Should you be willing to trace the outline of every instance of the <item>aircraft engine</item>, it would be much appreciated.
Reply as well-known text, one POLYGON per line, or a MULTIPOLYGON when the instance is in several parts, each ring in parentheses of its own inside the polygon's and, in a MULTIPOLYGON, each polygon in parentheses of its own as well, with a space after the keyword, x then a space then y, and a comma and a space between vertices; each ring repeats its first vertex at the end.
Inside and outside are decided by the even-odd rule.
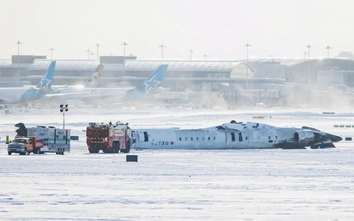
POLYGON ((299 143, 304 143, 314 141, 315 137, 315 135, 313 131, 307 130, 300 130, 295 132, 294 137, 295 141, 299 143))

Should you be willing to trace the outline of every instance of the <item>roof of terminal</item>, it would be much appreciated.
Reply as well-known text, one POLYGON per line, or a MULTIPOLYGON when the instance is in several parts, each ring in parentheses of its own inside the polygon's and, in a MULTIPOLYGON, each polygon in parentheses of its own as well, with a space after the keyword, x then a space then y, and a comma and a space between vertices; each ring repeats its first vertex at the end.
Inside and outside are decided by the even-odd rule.
POLYGON ((190 70, 229 70, 242 63, 243 62, 236 62, 214 61, 128 61, 126 64, 126 68, 131 70, 136 69, 136 70, 141 69, 155 69, 161 64, 168 64, 169 66, 169 70, 183 70, 181 69, 190 70))
MULTIPOLYGON (((125 65, 127 70, 138 70, 155 69, 161 64, 168 64, 170 71, 174 69, 179 70, 183 69, 188 70, 229 70, 242 63, 243 62, 219 61, 147 61, 127 60, 125 65)), ((56 65, 56 69, 67 70, 91 70, 96 68, 99 62, 95 60, 57 60, 56 65)), ((34 63, 13 63, 8 59, 0 60, 0 67, 27 67, 28 70, 45 70, 50 64, 51 60, 35 60, 34 63)), ((118 63, 111 64, 105 64, 105 70, 115 70, 119 69, 124 68, 124 64, 118 63)))
MULTIPOLYGON (((220 70, 228 71, 241 64, 246 64, 246 60, 240 61, 233 61, 231 60, 227 61, 209 60, 211 61, 197 60, 192 61, 180 60, 168 60, 164 61, 158 60, 128 60, 127 58, 125 66, 126 70, 136 71, 143 70, 152 70, 157 68, 161 64, 169 64, 169 70, 180 70, 178 71, 189 70, 198 71, 215 70, 222 71, 220 70)), ((57 60, 56 67, 57 70, 92 70, 96 68, 99 63, 97 60, 57 60)), ((18 68, 16 67, 26 68, 29 70, 46 70, 52 60, 45 60, 37 59, 32 63, 12 63, 11 59, 0 59, 0 68, 18 68)), ((250 69, 253 62, 273 62, 275 61, 281 64, 288 66, 298 65, 307 62, 302 59, 288 59, 284 58, 278 59, 269 58, 265 59, 249 59, 250 65, 250 69)), ((108 71, 113 70, 111 71, 122 69, 124 68, 124 64, 120 63, 106 63, 104 69, 108 71)), ((333 58, 337 60, 339 58, 333 58)), ((319 60, 317 59, 311 59, 314 60, 319 60)))

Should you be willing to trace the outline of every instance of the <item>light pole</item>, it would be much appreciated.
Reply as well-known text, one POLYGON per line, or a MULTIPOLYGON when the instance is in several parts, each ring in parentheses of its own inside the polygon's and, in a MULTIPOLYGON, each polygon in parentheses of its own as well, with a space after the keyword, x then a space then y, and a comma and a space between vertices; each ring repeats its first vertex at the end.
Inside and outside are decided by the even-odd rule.
POLYGON ((307 54, 308 56, 308 61, 306 63, 306 71, 307 79, 306 77, 307 81, 307 84, 309 84, 309 63, 311 58, 310 55, 310 50, 312 46, 309 44, 306 46, 308 50, 307 54))
POLYGON ((98 43, 93 46, 97 47, 97 60, 99 60, 99 47, 100 45, 98 43))
POLYGON ((51 51, 51 61, 52 59, 52 54, 54 49, 52 47, 49 49, 47 49, 51 51))
POLYGON ((18 45, 18 51, 17 64, 18 62, 17 67, 17 73, 18 77, 17 75, 18 79, 20 77, 19 70, 19 62, 20 48, 21 43, 22 44, 19 40, 18 42, 14 43, 18 45))
POLYGON ((310 59, 310 50, 312 46, 309 44, 306 46, 308 50, 307 54, 309 59, 310 59))
POLYGON ((120 45, 123 45, 123 54, 125 60, 125 49, 128 44, 125 42, 124 42, 120 45))
POLYGON ((306 51, 303 52, 304 56, 304 60, 306 63, 306 67, 304 67, 306 70, 306 82, 308 85, 309 82, 309 78, 308 80, 309 76, 308 71, 308 66, 307 55, 306 57, 307 53, 306 51))
POLYGON ((246 65, 247 63, 246 72, 246 77, 247 75, 246 84, 246 88, 248 91, 248 49, 251 45, 248 43, 245 45, 246 49, 246 65))
POLYGON ((125 42, 124 42, 120 45, 123 45, 123 52, 124 62, 123 77, 123 82, 125 82, 125 48, 128 44, 125 42))
POLYGON ((327 48, 327 71, 329 71, 329 50, 332 49, 328 44, 325 48, 326 50, 327 48))
POLYGON ((163 50, 166 46, 162 44, 159 46, 161 49, 161 55, 163 61, 163 50))
POLYGON ((60 112, 64 113, 63 114, 63 129, 65 129, 65 112, 69 111, 68 110, 68 104, 65 105, 61 104, 60 107, 60 112))
POLYGON ((88 58, 89 60, 90 58, 90 52, 92 52, 88 49, 89 50, 86 50, 88 58))
POLYGON ((271 69, 270 67, 271 70, 270 71, 272 77, 273 71, 274 59, 271 54, 270 56, 269 54, 270 59, 272 59, 271 69))
POLYGON ((189 50, 190 54, 190 60, 192 60, 192 56, 193 50, 191 49, 189 50))

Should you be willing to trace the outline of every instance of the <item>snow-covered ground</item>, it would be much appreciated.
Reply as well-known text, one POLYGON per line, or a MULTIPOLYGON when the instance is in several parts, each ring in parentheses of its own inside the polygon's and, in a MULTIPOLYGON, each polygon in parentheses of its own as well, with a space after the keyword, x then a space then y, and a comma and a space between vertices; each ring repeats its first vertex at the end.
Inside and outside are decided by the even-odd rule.
POLYGON ((126 154, 89 154, 85 142, 85 129, 89 122, 113 122, 117 121, 128 122, 132 128, 169 127, 194 128, 207 127, 224 123, 234 119, 238 121, 257 121, 278 126, 309 126, 345 137, 354 137, 354 127, 334 127, 334 125, 354 125, 354 113, 337 111, 333 114, 322 114, 329 110, 311 109, 260 109, 214 110, 164 109, 157 108, 141 110, 128 108, 115 108, 111 110, 73 108, 65 114, 66 127, 72 130, 71 135, 78 135, 80 140, 71 142, 71 152, 62 156, 53 154, 21 156, 15 154, 8 157, 4 141, 6 135, 15 136, 15 123, 22 122, 28 126, 47 125, 62 127, 63 116, 58 109, 48 110, 27 110, 13 109, 11 114, 0 113, 0 203, 0 220, 7 220, 354 220, 354 141, 345 141, 335 144, 338 148, 319 150, 215 150, 210 151, 184 150, 132 150, 130 154, 138 155, 138 162, 126 162, 126 154), (253 119, 260 116, 265 119, 253 119))

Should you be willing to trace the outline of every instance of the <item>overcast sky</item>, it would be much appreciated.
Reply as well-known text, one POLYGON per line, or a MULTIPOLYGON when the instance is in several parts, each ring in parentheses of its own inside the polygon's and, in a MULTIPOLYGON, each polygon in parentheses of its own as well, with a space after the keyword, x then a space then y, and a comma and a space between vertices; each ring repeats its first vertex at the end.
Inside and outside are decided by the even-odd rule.
POLYGON ((203 59, 206 53, 208 59, 246 59, 246 51, 245 43, 252 45, 248 49, 250 58, 304 57, 304 53, 308 44, 312 46, 310 51, 311 57, 327 57, 326 45, 331 46, 330 57, 336 56, 341 51, 354 51, 354 29, 353 25, 354 17, 354 1, 349 0, 212 0, 54 0, 0 0, 0 59, 8 59, 17 54, 18 46, 15 42, 20 41, 20 54, 33 55, 47 55, 50 59, 50 52, 49 48, 53 48, 53 59, 87 59, 87 49, 91 50, 95 55, 98 48, 93 45, 99 44, 99 55, 123 55, 123 42, 127 42, 126 55, 134 54, 140 59, 160 59, 162 50, 159 45, 164 44, 164 59, 189 59, 193 49, 192 59, 203 59))

